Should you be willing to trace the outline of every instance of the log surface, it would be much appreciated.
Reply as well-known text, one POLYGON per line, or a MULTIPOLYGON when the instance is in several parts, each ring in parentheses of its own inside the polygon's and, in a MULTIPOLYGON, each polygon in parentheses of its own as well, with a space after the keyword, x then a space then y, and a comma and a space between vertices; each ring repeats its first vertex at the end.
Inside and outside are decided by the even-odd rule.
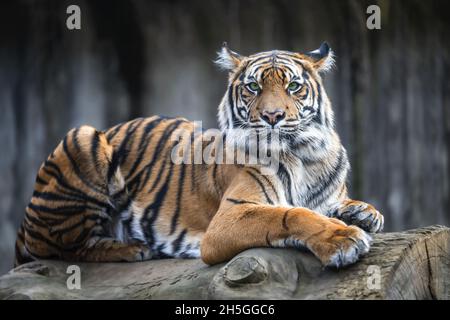
POLYGON ((368 255, 352 266, 339 270, 322 267, 312 254, 289 249, 256 248, 242 252, 227 263, 209 267, 200 260, 179 260, 175 259, 155 260, 138 263, 77 263, 81 271, 81 289, 68 290, 67 285, 67 267, 73 263, 57 261, 37 261, 20 266, 0 278, 0 299, 450 299, 450 292, 450 229, 442 226, 433 226, 409 231, 374 235, 372 248, 368 255))

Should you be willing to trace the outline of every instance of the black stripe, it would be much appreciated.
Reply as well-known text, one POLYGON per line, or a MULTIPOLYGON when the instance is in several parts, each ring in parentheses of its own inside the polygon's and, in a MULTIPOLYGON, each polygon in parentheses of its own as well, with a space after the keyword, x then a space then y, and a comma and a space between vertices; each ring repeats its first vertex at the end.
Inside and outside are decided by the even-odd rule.
MULTIPOLYGON (((106 195, 106 192, 100 189, 93 185, 90 181, 86 180, 83 173, 81 172, 79 167, 77 163, 69 151, 67 141, 68 137, 66 136, 63 141, 63 149, 72 166, 74 170, 74 172, 80 180, 81 181, 89 188, 94 191, 98 193, 106 195)), ((74 142, 75 143, 76 138, 75 134, 76 130, 72 136, 73 143, 74 142)))
POLYGON ((329 186, 333 184, 337 178, 343 168, 345 164, 344 157, 344 150, 345 149, 341 148, 338 158, 337 162, 336 163, 328 175, 326 180, 322 182, 320 186, 312 193, 308 196, 306 200, 305 200, 307 204, 311 203, 313 201, 325 191, 329 186))
MULTIPOLYGON (((25 233, 23 222, 20 226, 17 236, 20 241, 25 242, 24 235, 24 231, 25 233)), ((26 212, 25 210, 25 214, 27 214, 26 212)))
POLYGON ((126 160, 128 156, 129 152, 129 148, 128 150, 130 140, 134 135, 134 134, 139 127, 144 121, 142 117, 131 122, 125 133, 125 136, 116 150, 119 155, 119 166, 123 164, 126 160))
POLYGON ((269 230, 266 234, 265 241, 266 239, 266 243, 268 247, 272 247, 272 245, 269 238, 269 230))
MULTIPOLYGON (((51 175, 47 169, 47 167, 49 167, 56 171, 56 174, 61 177, 63 176, 63 175, 60 169, 56 164, 49 160, 45 161, 43 169, 47 174, 51 175)), ((53 175, 55 175, 54 173, 53 175)))
POLYGON ((313 106, 303 106, 302 111, 310 111, 311 113, 311 114, 315 112, 316 111, 313 106))
POLYGON ((150 246, 154 244, 154 235, 152 234, 152 230, 153 224, 156 220, 158 218, 160 209, 163 203, 168 190, 172 174, 174 164, 171 161, 169 170, 166 179, 164 183, 155 196, 152 204, 151 204, 145 209, 143 217, 141 221, 141 225, 144 231, 146 237, 150 246), (142 225, 143 222, 148 222, 148 227, 144 228, 142 225), (152 214, 149 219, 148 216, 151 212, 152 214))
POLYGON ((38 176, 37 176, 35 181, 37 184, 46 185, 48 184, 48 182, 44 180, 38 176))
POLYGON ((262 177, 271 188, 277 199, 279 202, 279 197, 276 189, 272 182, 268 177, 264 175, 259 171, 255 168, 253 167, 249 167, 247 168, 253 170, 261 177, 262 177))
POLYGON ((92 229, 83 228, 79 235, 73 240, 72 245, 73 243, 76 247, 80 247, 81 243, 84 246, 86 242, 87 238, 90 238, 94 236, 92 233, 92 229))
POLYGON ((127 149, 128 143, 131 137, 134 133, 138 127, 144 120, 140 118, 127 123, 128 127, 125 134, 125 138, 121 142, 119 146, 114 150, 110 165, 108 169, 107 178, 108 184, 117 170, 120 166, 126 159, 129 151, 127 149))
MULTIPOLYGON (((317 83, 317 100, 318 109, 317 109, 315 117, 314 116, 313 121, 319 124, 322 124, 321 110, 322 104, 322 98, 321 87, 319 83, 317 83)), ((314 91, 313 89, 312 91, 314 91)))
POLYGON ((81 152, 81 148, 78 140, 78 136, 80 129, 80 127, 77 128, 72 132, 73 144, 77 151, 80 152, 81 152))
MULTIPOLYGON (((44 228, 48 228, 50 226, 41 219, 39 219, 31 215, 26 212, 24 219, 25 221, 28 220, 33 224, 40 227, 44 228)), ((28 223, 27 221, 26 223, 28 223)))
POLYGON ((295 208, 290 208, 292 209, 289 209, 285 212, 283 216, 282 223, 283 229, 288 230, 289 230, 289 228, 287 224, 287 220, 289 212, 295 208))
POLYGON ((290 175, 287 170, 285 166, 280 162, 279 165, 279 169, 277 173, 278 176, 282 182, 282 184, 286 186, 285 191, 286 189, 287 202, 291 205, 293 205, 292 188, 292 183, 290 175))
POLYGON ((182 242, 183 242, 187 232, 187 229, 184 229, 179 235, 172 243, 173 254, 176 254, 180 249, 182 242))
MULTIPOLYGON (((265 59, 270 59, 272 55, 273 54, 269 53, 265 55, 264 55, 253 60, 248 63, 247 69, 249 69, 253 67, 256 64, 260 62, 265 59)), ((265 61, 267 62, 262 62, 261 65, 262 65, 269 62, 270 61, 265 61)))
POLYGON ((281 57, 277 57, 277 61, 280 62, 284 62, 284 64, 280 67, 287 69, 291 74, 295 75, 296 73, 293 68, 291 68, 292 63, 290 62, 293 62, 289 60, 281 57))
POLYGON ((309 80, 310 78, 310 77, 306 70, 304 68, 302 72, 302 78, 303 76, 304 80, 309 80))
POLYGON ((61 176, 59 176, 53 172, 46 168, 44 168, 43 171, 48 175, 55 179, 57 179, 56 180, 60 186, 66 189, 70 190, 75 193, 81 195, 83 195, 82 191, 71 186, 67 183, 65 181, 61 176))
MULTIPOLYGON (((238 110, 238 114, 242 119, 246 120, 248 118, 247 115, 247 111, 246 107, 239 107, 237 108, 238 110)), ((261 127, 263 127, 262 125, 261 127)))
POLYGON ((257 144, 257 151, 256 149, 257 155, 257 163, 261 163, 261 156, 260 151, 261 153, 260 148, 260 135, 258 132, 256 135, 257 142, 256 140, 257 144))
MULTIPOLYGON (((172 147, 167 150, 161 161, 161 165, 158 170, 158 174, 157 177, 153 179, 153 183, 148 191, 148 193, 154 192, 153 191, 157 186, 159 182, 160 182, 163 175, 166 171, 165 170, 166 167, 168 162, 171 162, 171 159, 169 159, 169 155, 171 154, 171 148, 172 150, 175 144, 173 144, 172 147)), ((147 179, 148 181, 150 176, 149 174, 146 178, 145 182, 141 184, 143 187, 147 185, 147 179)))
POLYGON ((303 63, 305 62, 301 60, 292 56, 290 56, 290 59, 294 62, 300 66, 304 69, 306 69, 303 63))
POLYGON ((194 154, 196 139, 195 131, 191 133, 191 150, 192 154, 191 161, 191 191, 194 191, 196 186, 196 181, 195 168, 196 170, 195 163, 195 152, 194 154))
POLYGON ((180 176, 178 180, 178 188, 176 196, 176 207, 171 222, 171 226, 170 235, 174 233, 180 215, 181 209, 181 202, 183 194, 183 188, 184 184, 185 176, 186 165, 182 164, 181 165, 180 172, 180 176))
MULTIPOLYGON (((60 246, 56 243, 52 242, 51 240, 46 238, 41 234, 38 232, 34 232, 36 231, 27 228, 26 231, 27 235, 34 239, 42 242, 55 249, 59 251, 61 250, 61 246, 60 246)), ((30 248, 27 247, 27 250, 30 251, 30 248)), ((36 254, 31 253, 34 255, 36 254)))
MULTIPOLYGON (((161 158, 160 155, 164 147, 171 136, 175 130, 177 130, 180 125, 185 122, 185 120, 177 119, 169 125, 164 131, 164 134, 160 138, 157 145, 153 151, 153 155, 152 159, 135 177, 132 181, 140 179, 144 171, 146 171, 145 176, 139 183, 139 189, 146 185, 151 174, 153 167, 157 161, 161 158)), ((172 147, 173 149, 173 144, 172 147)))
POLYGON ((90 202, 98 208, 94 208, 89 206, 92 210, 105 208, 108 204, 98 201, 88 201, 85 199, 80 198, 76 195, 71 194, 61 195, 56 193, 48 192, 42 192, 34 191, 32 197, 38 199, 40 199, 53 202, 63 201, 64 202, 70 201, 71 202, 90 202))
POLYGON ((91 197, 85 194, 76 194, 69 191, 62 190, 59 186, 56 186, 56 190, 62 194, 73 198, 78 200, 79 201, 83 202, 87 202, 97 206, 101 208, 106 208, 110 207, 110 204, 102 201, 96 198, 91 197))
POLYGON ((218 166, 216 162, 215 161, 213 165, 212 176, 212 180, 216 193, 220 195, 221 193, 221 192, 218 181, 217 180, 217 172, 218 166))
POLYGON ((30 255, 31 259, 29 258, 25 261, 29 261, 29 262, 37 260, 35 259, 48 260, 55 259, 59 259, 61 258, 60 255, 54 254, 50 254, 43 256, 44 255, 39 255, 33 252, 31 248, 26 247, 27 253, 30 255))
MULTIPOLYGON (((66 233, 84 225, 87 221, 92 220, 96 220, 101 217, 98 215, 91 215, 83 217, 80 221, 79 221, 69 226, 59 229, 55 228, 50 230, 49 234, 53 236, 53 235, 58 234, 60 239, 65 233, 66 233)), ((84 229, 83 227, 83 230, 90 230, 88 229, 84 229)), ((56 227, 56 225, 53 226, 56 227)))
MULTIPOLYGON (((246 120, 246 117, 243 117, 241 113, 240 114, 240 109, 242 109, 237 106, 237 102, 239 95, 239 86, 234 86, 233 89, 233 101, 235 102, 234 105, 233 112, 236 111, 236 113, 234 113, 235 117, 239 124, 246 120), (237 118, 240 117, 240 119, 237 118)), ((245 111, 245 108, 244 109, 245 111)))
MULTIPOLYGON (((45 200, 52 201, 68 201, 79 202, 80 199, 75 197, 66 196, 51 192, 42 192, 34 191, 32 197, 45 200)), ((98 207, 102 207, 101 203, 97 203, 98 207)))
POLYGON ((133 175, 137 168, 140 163, 141 165, 142 159, 147 149, 147 147, 150 143, 152 136, 149 137, 149 134, 165 119, 158 117, 147 124, 143 130, 143 131, 139 145, 138 150, 141 150, 140 151, 126 177, 126 181, 127 180, 133 175))
POLYGON ((93 162, 96 170, 99 175, 101 175, 101 171, 99 162, 98 161, 98 152, 100 141, 99 132, 97 131, 96 130, 92 138, 91 145, 91 153, 93 162))
POLYGON ((14 267, 16 267, 22 264, 23 264, 34 261, 33 257, 29 254, 27 248, 26 250, 25 245, 22 245, 23 249, 22 247, 21 249, 16 241, 15 248, 15 262, 14 267), (26 251, 26 255, 22 255, 22 251, 24 250, 26 251))
POLYGON ((119 167, 120 158, 120 154, 117 152, 113 151, 113 153, 111 161, 109 165, 107 175, 107 179, 108 183, 110 182, 113 176, 119 167))
POLYGON ((130 131, 134 128, 135 131, 139 124, 145 120, 143 118, 139 118, 130 122, 126 122, 119 125, 118 130, 114 129, 114 133, 109 136, 109 132, 107 136, 109 142, 116 134, 119 130, 126 125, 128 125, 125 135, 125 139, 123 139, 119 147, 114 150, 112 158, 108 170, 107 179, 108 183, 110 182, 112 177, 119 167, 121 163, 125 157, 125 149, 124 149, 128 142, 130 135, 130 131), (134 126, 133 128, 133 124, 137 124, 134 126))
POLYGON ((234 112, 235 105, 233 97, 233 91, 234 89, 232 85, 228 88, 228 96, 229 112, 231 113, 232 121, 230 129, 240 125, 240 121, 236 118, 236 116, 234 112))
POLYGON ((251 201, 244 200, 231 198, 227 198, 226 200, 235 204, 252 204, 257 205, 258 203, 251 201))
POLYGON ((166 244, 163 243, 159 245, 158 246, 155 251, 157 252, 157 257, 156 255, 155 259, 161 259, 172 258, 172 256, 167 254, 161 251, 164 250, 166 248, 166 244))
MULTIPOLYGON (((58 215, 53 218, 47 216, 47 213, 44 213, 40 212, 39 215, 39 219, 41 223, 45 223, 45 229, 46 228, 47 228, 65 223, 67 221, 67 217, 63 215, 58 215)), ((30 221, 32 220, 33 224, 38 224, 33 219, 29 219, 30 221)), ((27 218, 32 217, 30 213, 26 216, 27 218)), ((44 227, 44 225, 41 224, 41 227, 44 227)), ((28 223, 26 219, 25 218, 25 222, 28 223)))
POLYGON ((58 166, 50 161, 46 161, 46 166, 47 166, 57 171, 58 175, 52 172, 45 167, 43 169, 46 174, 52 177, 57 180, 58 184, 65 189, 69 190, 74 193, 73 194, 69 194, 74 197, 78 196, 81 199, 88 202, 94 203, 100 206, 107 206, 107 204, 102 202, 99 200, 90 196, 89 196, 80 190, 74 187, 67 183, 65 179, 64 179, 60 170, 58 166))
POLYGON ((267 202, 272 205, 273 203, 273 202, 270 198, 263 184, 256 175, 255 175, 251 172, 250 171, 246 171, 259 185, 265 196, 267 202))
POLYGON ((108 131, 106 136, 109 143, 114 138, 125 125, 129 123, 130 122, 124 122, 114 127, 109 130, 108 131))
POLYGON ((87 210, 96 210, 96 208, 94 208, 84 205, 76 205, 62 206, 51 208, 46 206, 40 205, 36 205, 30 202, 28 206, 31 209, 36 212, 41 212, 53 214, 58 214, 73 215, 83 213, 87 210))

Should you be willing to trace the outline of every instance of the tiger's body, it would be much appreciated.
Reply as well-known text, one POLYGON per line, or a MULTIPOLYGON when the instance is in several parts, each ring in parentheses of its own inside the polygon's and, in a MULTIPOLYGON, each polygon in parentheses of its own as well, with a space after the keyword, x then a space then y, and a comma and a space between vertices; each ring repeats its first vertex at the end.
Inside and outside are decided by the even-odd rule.
POLYGON ((17 237, 16 248, 16 265, 36 259, 54 258, 75 261, 137 261, 160 257, 201 258, 208 264, 222 263, 245 249, 262 246, 308 248, 324 265, 343 266, 354 262, 370 248, 370 238, 365 231, 376 232, 383 228, 383 218, 375 208, 363 202, 351 200, 347 197, 346 179, 349 166, 346 152, 334 130, 331 106, 322 85, 319 74, 326 66, 329 50, 323 47, 307 56, 277 50, 243 58, 225 47, 218 62, 230 71, 229 87, 219 107, 220 129, 239 144, 240 137, 233 135, 233 128, 260 129, 267 125, 280 131, 281 141, 277 148, 280 165, 275 175, 262 174, 261 165, 173 163, 172 153, 178 141, 173 137, 181 130, 189 135, 192 151, 195 145, 206 143, 195 132, 194 124, 182 118, 142 118, 118 125, 104 132, 85 126, 71 130, 39 169, 33 194, 17 237), (284 92, 286 83, 297 91, 284 92), (301 88, 292 85, 292 81, 298 81, 301 88), (254 82, 247 88, 249 79, 254 82))

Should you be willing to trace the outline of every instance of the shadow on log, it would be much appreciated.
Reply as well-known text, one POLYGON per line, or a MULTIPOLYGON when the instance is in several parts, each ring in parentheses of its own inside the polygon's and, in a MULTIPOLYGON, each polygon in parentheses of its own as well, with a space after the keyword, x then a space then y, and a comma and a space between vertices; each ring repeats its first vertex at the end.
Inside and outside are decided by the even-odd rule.
POLYGON ((226 264, 209 267, 199 260, 156 260, 138 263, 107 263, 103 264, 85 263, 78 264, 81 271, 81 289, 67 290, 67 280, 70 275, 65 272, 70 263, 58 261, 41 261, 29 263, 12 270, 0 278, 0 299, 7 299, 449 299, 450 265, 450 229, 442 226, 433 226, 403 232, 374 235, 374 241, 370 253, 357 263, 341 270, 325 268, 309 253, 288 249, 255 248, 241 253, 226 264))

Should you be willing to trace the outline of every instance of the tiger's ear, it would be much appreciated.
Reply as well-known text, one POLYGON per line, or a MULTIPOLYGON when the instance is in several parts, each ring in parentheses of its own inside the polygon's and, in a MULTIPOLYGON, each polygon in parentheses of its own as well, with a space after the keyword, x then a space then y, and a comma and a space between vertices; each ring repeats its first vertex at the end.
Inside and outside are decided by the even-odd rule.
POLYGON ((305 54, 312 63, 314 68, 319 72, 325 72, 331 70, 334 65, 334 54, 327 42, 323 42, 319 48, 315 50, 305 54))
POLYGON ((227 44, 228 43, 224 42, 221 49, 218 53, 218 56, 215 62, 221 69, 225 70, 232 71, 237 68, 240 64, 244 57, 233 51, 229 49, 227 44))

